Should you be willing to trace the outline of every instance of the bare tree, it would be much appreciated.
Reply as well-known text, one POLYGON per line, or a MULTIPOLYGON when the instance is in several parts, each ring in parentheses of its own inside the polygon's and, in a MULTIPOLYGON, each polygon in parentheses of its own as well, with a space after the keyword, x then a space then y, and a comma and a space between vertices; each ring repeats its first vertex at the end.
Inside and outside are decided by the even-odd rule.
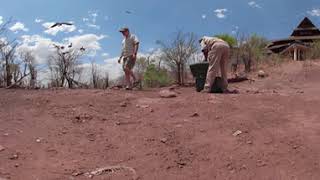
POLYGON ((27 69, 29 71, 30 77, 28 85, 31 88, 36 88, 37 74, 37 72, 35 58, 32 52, 30 51, 25 51, 20 53, 20 57, 24 64, 26 70, 27 69))
POLYGON ((93 60, 91 63, 91 79, 93 88, 98 88, 98 83, 100 79, 100 78, 97 65, 96 64, 93 60))
POLYGON ((97 64, 93 61, 91 63, 91 84, 93 88, 98 89, 105 89, 109 87, 109 76, 108 72, 106 72, 103 74, 101 74, 101 72, 97 64))
POLYGON ((159 41, 156 43, 160 44, 162 52, 163 52, 163 58, 167 63, 168 67, 170 67, 176 74, 176 79, 178 84, 183 85, 184 83, 184 76, 187 62, 190 57, 197 52, 197 44, 196 46, 197 41, 196 36, 192 33, 184 33, 180 31, 176 34, 176 37, 170 42, 166 43, 159 41))
POLYGON ((79 79, 82 69, 80 65, 81 63, 79 59, 83 54, 83 50, 71 49, 65 50, 67 49, 63 46, 54 45, 56 50, 54 55, 53 55, 49 58, 49 62, 48 62, 52 80, 51 86, 64 87, 66 83, 67 84, 69 88, 74 88, 75 86, 80 87, 86 86, 86 85, 76 80, 77 76, 79 79))
POLYGON ((241 38, 239 42, 239 54, 243 61, 245 66, 245 70, 246 72, 250 72, 252 69, 253 64, 258 63, 263 59, 265 48, 268 42, 267 39, 261 36, 258 36, 257 34, 253 34, 249 36, 242 35, 240 38, 241 38))
POLYGON ((15 61, 17 43, 13 41, 14 42, 8 42, 7 40, 3 39, 1 40, 0 41, 0 52, 1 60, 3 61, 4 71, 4 77, 6 84, 7 88, 9 86, 11 86, 14 75, 14 71, 13 71, 15 67, 14 64, 14 59, 15 61))

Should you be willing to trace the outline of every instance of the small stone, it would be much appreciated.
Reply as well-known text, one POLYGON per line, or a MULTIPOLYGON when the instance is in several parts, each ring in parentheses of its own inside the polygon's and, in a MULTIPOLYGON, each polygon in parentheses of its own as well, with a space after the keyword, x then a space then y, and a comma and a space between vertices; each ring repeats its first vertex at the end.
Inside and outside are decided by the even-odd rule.
POLYGON ((13 160, 17 160, 19 158, 18 154, 15 154, 13 155, 8 159, 13 160))
POLYGON ((177 97, 177 93, 173 92, 175 91, 165 90, 161 90, 159 93, 160 97, 165 98, 173 98, 177 97))
POLYGON ((150 112, 153 113, 154 111, 154 109, 150 109, 150 112))
POLYGON ((258 77, 263 78, 267 77, 268 75, 265 71, 261 70, 259 71, 258 72, 258 77))
POLYGON ((4 136, 9 136, 9 133, 5 133, 4 136))
POLYGON ((162 138, 159 140, 163 143, 165 143, 169 140, 166 138, 162 138))
POLYGON ((13 165, 17 168, 21 165, 19 164, 18 164, 13 165))
POLYGON ((243 170, 247 170, 247 166, 246 165, 242 165, 240 169, 243 170))
POLYGON ((79 176, 83 174, 83 172, 76 172, 72 173, 72 177, 73 175, 74 177, 79 176))
POLYGON ((192 117, 199 117, 199 115, 196 111, 195 113, 190 116, 192 117))
POLYGON ((258 160, 257 162, 257 166, 260 167, 268 166, 267 165, 267 163, 261 160, 258 160))
POLYGON ((0 152, 5 150, 5 147, 4 147, 0 145, 0 152))
POLYGON ((236 136, 234 137, 241 135, 242 133, 242 131, 238 130, 232 134, 234 135, 232 136, 236 136))
POLYGON ((297 91, 297 93, 302 94, 305 92, 301 90, 299 91, 297 91))
POLYGON ((122 102, 121 104, 120 102, 120 107, 127 107, 127 103, 126 102, 122 102))
POLYGON ((119 126, 120 124, 121 126, 121 122, 117 121, 119 122, 114 123, 119 126))
POLYGON ((37 139, 36 140, 37 143, 41 143, 41 139, 39 138, 37 139))
POLYGON ((254 143, 251 141, 247 141, 247 145, 248 144, 250 145, 254 143))

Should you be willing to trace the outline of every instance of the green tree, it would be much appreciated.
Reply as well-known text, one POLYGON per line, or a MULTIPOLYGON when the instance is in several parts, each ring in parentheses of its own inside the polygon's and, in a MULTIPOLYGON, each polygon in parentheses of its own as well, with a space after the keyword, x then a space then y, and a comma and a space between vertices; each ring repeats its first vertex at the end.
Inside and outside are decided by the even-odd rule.
POLYGON ((170 77, 165 69, 159 69, 153 64, 149 64, 147 68, 145 73, 144 74, 144 85, 148 87, 163 87, 169 85, 172 81, 170 77))
POLYGON ((237 45, 237 40, 234 36, 227 34, 222 34, 218 35, 215 35, 215 37, 219 38, 225 41, 229 44, 230 47, 236 47, 237 45))

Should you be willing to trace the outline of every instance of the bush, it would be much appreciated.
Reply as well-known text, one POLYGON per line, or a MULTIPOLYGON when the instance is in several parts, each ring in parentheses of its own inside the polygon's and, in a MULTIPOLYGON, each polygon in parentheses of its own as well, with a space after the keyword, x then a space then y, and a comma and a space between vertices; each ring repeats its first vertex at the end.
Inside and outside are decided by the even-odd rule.
POLYGON ((153 64, 152 64, 148 66, 146 71, 144 74, 144 79, 143 77, 144 84, 145 86, 150 87, 163 87, 169 85, 172 81, 172 80, 169 76, 166 70, 162 69, 157 69, 155 65, 153 64))
POLYGON ((237 45, 237 40, 234 36, 227 34, 219 34, 221 35, 216 35, 214 36, 223 40, 228 43, 230 47, 236 47, 237 45))
POLYGON ((308 58, 311 59, 320 59, 320 40, 318 41, 317 41, 312 44, 310 49, 308 53, 308 58))

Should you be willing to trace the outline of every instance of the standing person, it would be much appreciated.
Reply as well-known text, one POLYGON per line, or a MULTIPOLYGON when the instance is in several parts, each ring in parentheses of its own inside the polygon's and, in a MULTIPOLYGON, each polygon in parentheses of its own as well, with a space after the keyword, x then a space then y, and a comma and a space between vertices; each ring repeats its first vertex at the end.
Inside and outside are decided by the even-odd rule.
POLYGON ((205 87, 204 91, 207 92, 211 92, 212 87, 219 71, 221 72, 221 76, 223 81, 223 85, 222 89, 224 93, 230 92, 228 90, 227 64, 228 65, 229 54, 230 48, 227 42, 226 42, 221 39, 214 37, 210 37, 204 36, 204 37, 200 39, 201 48, 206 60, 209 64, 209 66, 207 74, 205 87))
POLYGON ((133 72, 133 70, 137 57, 137 55, 139 47, 139 41, 137 37, 133 34, 131 34, 129 28, 125 27, 119 30, 119 32, 121 32, 124 37, 123 41, 122 42, 122 50, 121 55, 118 61, 120 64, 122 58, 123 62, 123 69, 125 73, 126 89, 127 90, 132 90, 133 86, 138 83, 136 78, 133 72), (131 79, 132 77, 133 81, 132 83, 131 79))

